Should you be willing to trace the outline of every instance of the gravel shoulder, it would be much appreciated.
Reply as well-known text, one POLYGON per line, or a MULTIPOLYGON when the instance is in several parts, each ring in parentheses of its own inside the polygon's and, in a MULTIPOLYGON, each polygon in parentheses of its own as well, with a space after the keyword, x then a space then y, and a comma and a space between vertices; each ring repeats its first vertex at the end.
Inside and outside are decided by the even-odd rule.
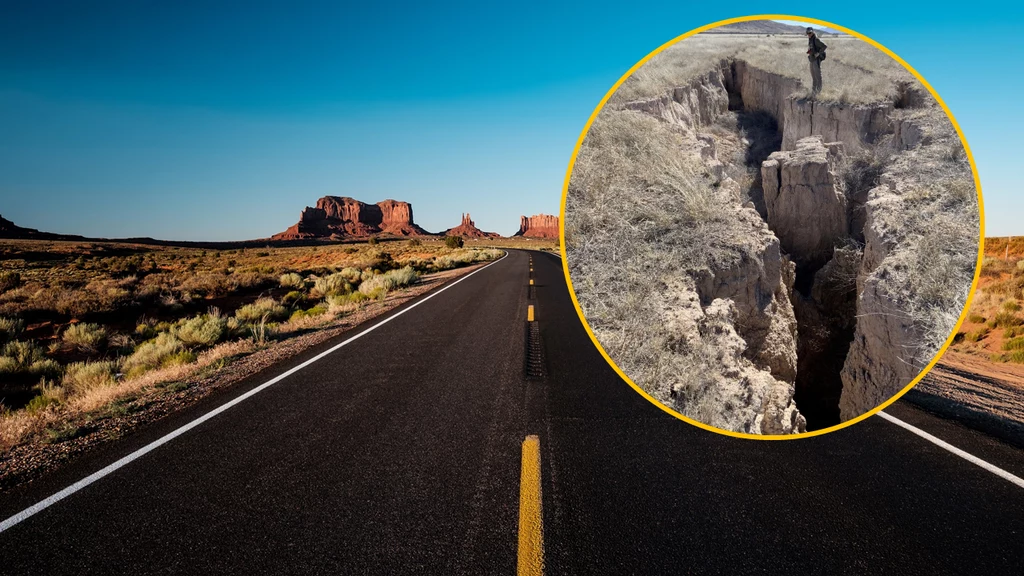
POLYGON ((975 356, 948 351, 937 364, 905 398, 909 401, 943 417, 952 418, 1018 446, 1024 448, 1024 366, 1008 363, 997 364, 975 356))

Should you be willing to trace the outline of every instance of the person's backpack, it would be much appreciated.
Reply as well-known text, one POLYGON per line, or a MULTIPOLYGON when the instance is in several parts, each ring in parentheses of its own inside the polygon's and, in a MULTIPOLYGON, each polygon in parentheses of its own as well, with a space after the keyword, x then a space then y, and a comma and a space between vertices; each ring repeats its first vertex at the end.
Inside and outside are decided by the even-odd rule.
POLYGON ((826 53, 827 45, 826 45, 822 42, 821 41, 822 48, 819 53, 818 59, 820 63, 820 61, 824 61, 826 58, 826 53))

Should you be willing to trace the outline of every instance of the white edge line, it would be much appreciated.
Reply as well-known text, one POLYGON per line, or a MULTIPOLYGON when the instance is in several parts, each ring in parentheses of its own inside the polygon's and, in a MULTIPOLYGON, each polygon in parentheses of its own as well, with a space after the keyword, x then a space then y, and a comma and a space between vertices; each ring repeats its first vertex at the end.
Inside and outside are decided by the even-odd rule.
POLYGON ((327 356, 350 343, 402 315, 477 273, 502 260, 508 254, 507 250, 502 257, 470 273, 443 287, 399 312, 351 337, 327 350, 273 378, 253 389, 184 425, 52 495, 45 499, 0 522, 0 533, 12 527, 124 466, 205 422, 237 405, 276 383, 327 356))
POLYGON ((1024 479, 985 461, 934 436, 897 418, 881 411, 877 414, 887 420, 962 458, 1010 482, 1024 489, 1024 479))

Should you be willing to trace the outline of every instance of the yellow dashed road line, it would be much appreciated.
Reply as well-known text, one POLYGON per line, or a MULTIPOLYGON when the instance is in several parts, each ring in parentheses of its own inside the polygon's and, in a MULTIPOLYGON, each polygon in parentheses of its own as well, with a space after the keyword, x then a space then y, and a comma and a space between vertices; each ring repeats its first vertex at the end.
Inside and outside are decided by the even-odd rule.
POLYGON ((519 530, 517 572, 518 576, 543 576, 544 570, 542 498, 541 500, 541 469, 539 436, 531 435, 526 437, 522 445, 522 459, 520 493, 519 530))

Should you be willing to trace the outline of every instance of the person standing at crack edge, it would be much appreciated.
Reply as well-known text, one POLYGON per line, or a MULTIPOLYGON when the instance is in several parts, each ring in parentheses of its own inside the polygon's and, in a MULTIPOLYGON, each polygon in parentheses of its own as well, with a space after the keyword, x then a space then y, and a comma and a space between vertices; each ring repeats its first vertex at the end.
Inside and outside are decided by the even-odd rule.
POLYGON ((812 27, 806 27, 806 33, 808 40, 808 48, 807 52, 813 84, 812 87, 812 96, 816 96, 822 90, 822 81, 820 64, 825 58, 825 51, 827 47, 816 35, 812 27))

